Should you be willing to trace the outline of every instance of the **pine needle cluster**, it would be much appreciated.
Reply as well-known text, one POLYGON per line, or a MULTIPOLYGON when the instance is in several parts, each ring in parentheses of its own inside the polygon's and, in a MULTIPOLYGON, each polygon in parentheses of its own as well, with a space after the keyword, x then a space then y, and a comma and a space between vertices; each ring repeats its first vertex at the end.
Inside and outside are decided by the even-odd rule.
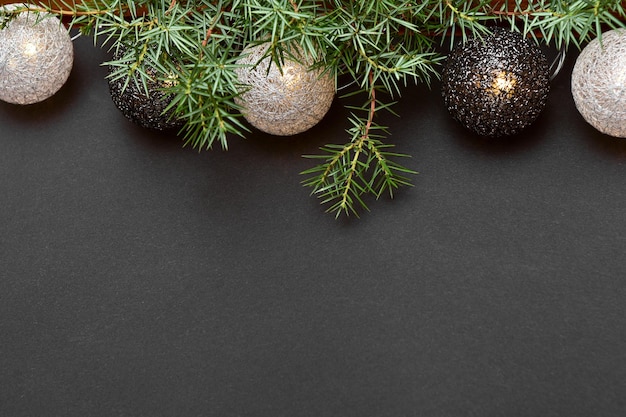
POLYGON ((366 209, 365 195, 392 195, 398 187, 411 185, 410 175, 416 173, 400 163, 409 155, 393 152, 393 145, 386 143, 388 128, 377 124, 376 114, 390 110, 406 84, 429 83, 438 76, 439 65, 445 57, 445 46, 490 32, 490 25, 505 25, 536 40, 559 49, 578 48, 608 28, 623 27, 626 10, 622 0, 424 0, 420 1, 388 0, 85 0, 66 1, 50 0, 0 13, 4 20, 21 11, 47 12, 59 15, 71 26, 94 38, 94 43, 115 50, 116 59, 106 63, 114 68, 110 77, 145 86, 149 80, 157 79, 174 98, 170 106, 186 122, 181 134, 186 144, 197 149, 211 149, 216 143, 225 150, 233 137, 246 135, 249 130, 234 99, 242 92, 235 73, 239 54, 247 45, 268 43, 267 53, 278 66, 294 44, 333 76, 355 86, 351 93, 363 96, 364 105, 351 109, 350 123, 345 144, 329 144, 320 149, 321 154, 306 156, 318 164, 302 173, 307 177, 303 182, 336 216, 354 214, 366 209), (384 103, 381 96, 391 98, 384 103))

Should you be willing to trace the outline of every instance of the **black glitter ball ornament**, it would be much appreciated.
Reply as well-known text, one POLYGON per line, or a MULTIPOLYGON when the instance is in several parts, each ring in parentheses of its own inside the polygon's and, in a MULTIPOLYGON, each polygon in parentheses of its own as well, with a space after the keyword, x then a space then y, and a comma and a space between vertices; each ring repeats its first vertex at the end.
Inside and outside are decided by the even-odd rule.
POLYGON ((478 38, 471 39, 462 45, 458 45, 452 50, 445 63, 442 72, 442 93, 445 104, 452 117, 467 128, 482 136, 498 137, 516 134, 535 121, 544 108, 549 92, 549 66, 545 56, 537 46, 524 38, 518 33, 497 27, 491 30, 491 34, 478 38))
MULTIPOLYGON (((114 80, 109 77, 109 89, 113 102, 126 118, 143 127, 158 130, 165 130, 175 128, 182 126, 182 121, 174 116, 173 109, 165 111, 173 99, 173 95, 165 93, 160 90, 167 86, 155 79, 156 72, 148 68, 146 72, 154 79, 147 81, 148 96, 142 85, 131 79, 124 88, 125 82, 125 78, 114 80)), ((113 71, 113 67, 109 67, 109 72, 113 71)))

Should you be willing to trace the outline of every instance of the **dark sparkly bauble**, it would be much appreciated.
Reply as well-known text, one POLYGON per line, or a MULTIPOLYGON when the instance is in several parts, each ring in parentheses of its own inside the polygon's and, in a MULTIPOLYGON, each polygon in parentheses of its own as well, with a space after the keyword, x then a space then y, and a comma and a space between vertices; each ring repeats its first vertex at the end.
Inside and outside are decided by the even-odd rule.
MULTIPOLYGON (((158 130, 165 130, 175 128, 182 126, 182 121, 173 115, 174 109, 164 112, 173 99, 173 95, 159 91, 165 86, 157 81, 148 81, 147 88, 149 95, 147 95, 142 85, 138 86, 135 80, 131 80, 124 89, 125 80, 123 76, 121 79, 113 80, 109 79, 109 89, 113 102, 126 118, 143 127, 158 130)), ((154 75, 154 71, 147 70, 150 75, 154 75)), ((112 67, 108 69, 112 72, 112 67)))
POLYGON ((520 34, 503 28, 492 28, 492 34, 470 40, 462 45, 457 45, 451 52, 444 65, 442 73, 442 93, 445 104, 452 117, 467 128, 482 136, 498 137, 516 134, 535 121, 545 106, 550 87, 549 67, 546 58, 539 48, 520 34))

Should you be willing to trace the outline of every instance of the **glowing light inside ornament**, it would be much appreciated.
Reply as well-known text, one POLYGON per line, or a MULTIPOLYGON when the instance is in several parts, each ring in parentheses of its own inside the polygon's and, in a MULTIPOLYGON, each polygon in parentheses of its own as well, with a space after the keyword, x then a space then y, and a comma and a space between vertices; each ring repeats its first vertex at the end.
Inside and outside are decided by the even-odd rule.
POLYGON ((42 49, 40 44, 35 42, 34 40, 27 40, 22 44, 22 48, 21 49, 23 53, 24 56, 30 57, 34 56, 39 53, 41 49, 42 49))
POLYGON ((513 96, 517 82, 517 77, 511 71, 498 70, 494 72, 494 77, 490 87, 487 91, 495 96, 503 95, 510 99, 513 96))
POLYGON ((301 70, 297 69, 292 65, 288 64, 283 67, 283 73, 281 77, 281 82, 285 85, 286 89, 292 91, 297 90, 301 88, 301 82, 302 78, 301 74, 301 70))

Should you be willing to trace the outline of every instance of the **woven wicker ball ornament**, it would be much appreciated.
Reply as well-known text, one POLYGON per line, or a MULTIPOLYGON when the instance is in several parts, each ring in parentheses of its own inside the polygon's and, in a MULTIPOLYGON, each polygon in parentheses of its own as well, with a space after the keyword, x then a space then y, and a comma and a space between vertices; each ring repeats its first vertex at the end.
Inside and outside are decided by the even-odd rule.
POLYGON ((583 50, 578 57, 574 66, 571 79, 571 89, 575 104, 579 112, 588 123, 601 132, 614 137, 626 138, 626 30, 612 30, 602 34, 601 41, 597 38, 591 41, 583 50))
MULTIPOLYGON (((12 18, 0 32, 0 100, 10 103, 24 105, 40 102, 54 95, 66 82, 73 66, 73 45, 68 31, 57 18, 49 14, 41 14, 33 12, 23 12, 12 18)), ((20 6, 15 5, 4 6, 3 10, 12 9, 20 6)))
POLYGON ((237 62, 239 66, 236 71, 240 83, 245 86, 242 94, 236 98, 236 103, 243 107, 242 113, 247 121, 259 130, 273 135, 288 136, 304 132, 321 121, 331 106, 335 93, 334 78, 320 69, 310 70, 312 62, 306 59, 298 59, 301 63, 291 60, 286 56, 280 70, 272 61, 270 56, 264 58, 268 45, 260 45, 245 48, 237 62))
POLYGON ((500 137, 516 134, 535 121, 545 106, 550 87, 549 65, 544 55, 538 47, 515 32, 497 27, 492 29, 491 34, 478 38, 471 39, 462 45, 457 45, 451 52, 444 65, 442 73, 442 95, 446 106, 452 117, 464 126, 481 136, 500 137))
MULTIPOLYGON (((127 84, 125 77, 114 79, 108 78, 109 89, 113 103, 127 119, 145 128, 157 130, 164 130, 182 127, 183 121, 175 116, 174 109, 166 109, 173 99, 173 95, 162 91, 166 84, 157 80, 157 74, 155 70, 151 68, 146 68, 146 73, 152 77, 146 84, 148 94, 146 94, 146 89, 133 78, 127 84)), ((121 49, 113 58, 118 59, 121 55, 121 49)), ((115 69, 111 66, 109 66, 109 74, 115 69)))

